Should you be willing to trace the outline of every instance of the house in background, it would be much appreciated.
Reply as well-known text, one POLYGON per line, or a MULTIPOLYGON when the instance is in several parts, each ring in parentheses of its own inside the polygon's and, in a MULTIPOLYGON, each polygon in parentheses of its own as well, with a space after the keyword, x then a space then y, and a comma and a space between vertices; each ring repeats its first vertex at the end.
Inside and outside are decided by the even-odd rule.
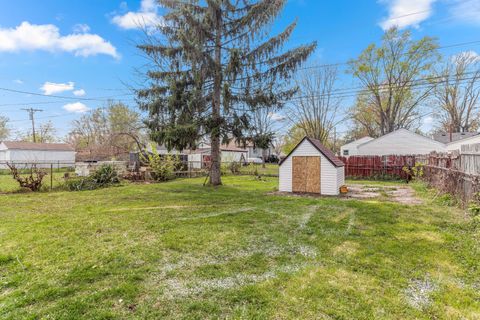
POLYGON ((440 152, 445 152, 446 148, 445 144, 408 130, 402 128, 375 139, 362 144, 357 147, 359 155, 404 155, 423 154, 427 154, 433 151, 440 152))
POLYGON ((280 163, 279 174, 279 191, 285 192, 314 193, 326 195, 338 195, 341 187, 345 182, 345 172, 344 163, 339 159, 328 149, 317 140, 305 137, 297 145, 280 163))
MULTIPOLYGON (((248 152, 248 157, 246 158, 258 158, 263 159, 263 149, 261 148, 256 148, 253 143, 247 143, 246 148, 248 152)), ((267 159, 273 154, 274 154, 273 148, 271 147, 267 149, 265 154, 267 159)))
POLYGON ((7 168, 6 163, 11 163, 19 165, 33 164, 34 162, 39 167, 50 167, 52 164, 56 167, 69 167, 74 166, 76 153, 74 149, 71 145, 62 143, 43 143, 21 142, 15 142, 5 141, 0 143, 0 168, 4 169, 7 168))
POLYGON ((376 155, 380 156, 387 155, 404 155, 427 154, 433 151, 440 152, 447 152, 447 145, 443 143, 405 129, 399 129, 395 131, 375 139, 370 140, 362 143, 357 143, 353 142, 356 147, 356 154, 361 156, 376 155))
MULTIPOLYGON (((231 162, 246 162, 248 157, 248 149, 240 147, 232 140, 227 144, 223 144, 220 146, 221 156, 222 162, 226 163, 231 162)), ((205 142, 202 142, 197 149, 188 151, 188 160, 191 164, 192 168, 196 168, 195 169, 207 167, 211 161, 211 145, 205 142)))
POLYGON ((433 139, 442 143, 447 144, 454 142, 456 142, 473 137, 479 135, 479 133, 475 132, 455 132, 451 133, 437 133, 433 135, 433 139))
POLYGON ((360 139, 353 141, 342 146, 341 145, 340 151, 340 155, 343 156, 350 156, 357 155, 358 153, 358 146, 369 141, 374 140, 374 138, 367 136, 360 139))
POLYGON ((476 133, 474 134, 470 134, 463 136, 466 138, 454 140, 452 139, 453 141, 446 144, 446 148, 448 152, 459 151, 461 151, 461 146, 464 145, 479 144, 480 142, 480 134, 476 133))

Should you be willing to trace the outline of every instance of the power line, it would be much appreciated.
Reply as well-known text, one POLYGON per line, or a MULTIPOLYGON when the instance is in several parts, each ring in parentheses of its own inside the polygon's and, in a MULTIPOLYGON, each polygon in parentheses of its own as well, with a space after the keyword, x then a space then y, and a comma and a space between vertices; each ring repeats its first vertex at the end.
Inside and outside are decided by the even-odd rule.
MULTIPOLYGON (((353 62, 359 62, 359 60, 357 59, 353 59, 351 60, 342 62, 316 65, 300 68, 297 70, 305 70, 321 68, 335 67, 336 66, 348 65, 353 62)), ((471 41, 467 42, 452 44, 426 50, 423 52, 427 52, 435 50, 442 50, 444 49, 456 47, 469 45, 480 44, 480 40, 474 40, 476 41, 471 41)), ((406 54, 401 54, 404 55, 406 54)))
POLYGON ((54 95, 49 95, 38 93, 32 92, 13 89, 1 87, 0 88, 1 91, 13 92, 14 93, 25 94, 44 97, 70 100, 91 101, 108 101, 108 99, 113 99, 118 96, 128 96, 135 95, 131 93, 129 94, 122 94, 113 96, 97 97, 93 98, 71 97, 62 96, 54 95))
MULTIPOLYGON (((422 87, 439 84, 446 83, 452 79, 441 79, 446 77, 430 77, 432 78, 419 79, 414 81, 410 84, 394 85, 380 85, 369 89, 367 88, 363 88, 359 90, 348 91, 336 93, 316 94, 294 97, 290 99, 281 102, 293 102, 299 100, 299 99, 314 98, 332 97, 339 98, 355 97, 359 94, 372 92, 370 90, 376 89, 382 92, 386 90, 402 88, 413 88, 413 90, 418 90, 422 88, 422 87), (416 82, 436 79, 434 78, 439 78, 442 80, 433 82, 417 83, 416 82)), ((469 77, 456 79, 460 83, 464 83, 462 82, 475 79, 479 79, 479 75, 474 77, 469 77)))

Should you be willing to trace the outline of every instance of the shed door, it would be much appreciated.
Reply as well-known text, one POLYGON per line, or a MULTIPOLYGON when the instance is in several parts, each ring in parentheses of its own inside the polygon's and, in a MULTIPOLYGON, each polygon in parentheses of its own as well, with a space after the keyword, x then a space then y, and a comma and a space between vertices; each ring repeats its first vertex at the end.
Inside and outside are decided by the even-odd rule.
POLYGON ((320 157, 293 156, 292 159, 293 163, 292 178, 292 191, 302 193, 320 193, 321 189, 320 186, 321 174, 320 157))

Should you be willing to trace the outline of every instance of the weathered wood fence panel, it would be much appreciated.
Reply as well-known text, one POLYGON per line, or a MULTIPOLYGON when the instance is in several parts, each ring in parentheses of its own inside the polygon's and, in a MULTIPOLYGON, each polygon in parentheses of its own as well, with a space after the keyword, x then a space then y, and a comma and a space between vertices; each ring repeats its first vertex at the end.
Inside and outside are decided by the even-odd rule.
POLYGON ((463 145, 461 148, 461 165, 460 170, 465 173, 470 174, 480 174, 480 144, 474 144, 472 145, 463 145))
POLYGON ((471 200, 475 193, 480 192, 480 144, 463 145, 460 152, 444 153, 439 153, 433 152, 426 155, 416 155, 400 156, 396 155, 382 156, 361 156, 339 157, 345 164, 345 173, 347 177, 364 178, 372 178, 378 176, 393 176, 408 179, 408 175, 403 168, 406 167, 412 168, 416 163, 420 163, 424 166, 422 179, 430 185, 444 192, 449 193, 466 203, 471 200))
POLYGON ((377 176, 389 176, 403 178, 407 178, 407 174, 403 169, 405 166, 410 167, 415 165, 415 156, 409 156, 390 155, 386 156, 362 156, 340 157, 340 159, 345 163, 345 173, 347 177, 365 178, 369 178, 377 176))

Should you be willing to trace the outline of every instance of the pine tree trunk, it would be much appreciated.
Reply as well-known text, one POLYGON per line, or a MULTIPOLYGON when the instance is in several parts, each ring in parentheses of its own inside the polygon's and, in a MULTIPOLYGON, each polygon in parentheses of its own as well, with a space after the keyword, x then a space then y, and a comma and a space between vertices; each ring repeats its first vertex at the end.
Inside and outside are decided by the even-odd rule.
POLYGON ((220 131, 218 127, 220 123, 221 93, 222 80, 221 52, 221 17, 220 12, 217 12, 216 22, 217 30, 216 39, 215 56, 216 70, 214 84, 214 89, 212 105, 212 115, 214 122, 217 127, 213 129, 211 136, 211 157, 212 165, 210 175, 210 184, 214 186, 220 185, 222 184, 221 177, 221 165, 220 142, 220 131))
POLYGON ((266 150, 264 149, 262 149, 262 167, 265 168, 266 168, 266 150))
POLYGON ((221 162, 220 143, 220 139, 217 134, 212 134, 211 137, 211 162, 212 160, 211 166, 212 164, 210 175, 210 184, 215 186, 220 185, 222 184, 221 179, 221 162))

